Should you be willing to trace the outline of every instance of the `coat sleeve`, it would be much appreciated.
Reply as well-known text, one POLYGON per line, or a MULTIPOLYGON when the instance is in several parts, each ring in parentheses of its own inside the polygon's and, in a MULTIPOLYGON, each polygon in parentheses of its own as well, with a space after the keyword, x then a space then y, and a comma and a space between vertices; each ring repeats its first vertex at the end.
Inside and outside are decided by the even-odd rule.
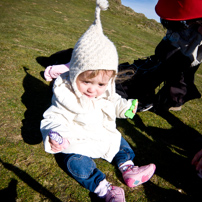
POLYGON ((114 97, 113 95, 113 102, 115 106, 116 117, 119 118, 126 118, 125 113, 131 106, 132 104, 133 99, 129 99, 129 100, 123 98, 119 95, 116 93, 114 97))
POLYGON ((60 108, 56 107, 53 105, 48 109, 47 109, 43 115, 43 118, 41 122, 40 129, 42 134, 44 146, 45 151, 49 153, 56 153, 51 150, 51 149, 49 141, 49 135, 50 131, 52 131, 56 132, 64 138, 71 135, 70 133, 69 124, 72 119, 73 119, 74 115, 66 110, 65 115, 64 112, 60 108), (61 113, 62 111, 63 113, 61 113), (67 118, 68 116, 68 120, 67 118))

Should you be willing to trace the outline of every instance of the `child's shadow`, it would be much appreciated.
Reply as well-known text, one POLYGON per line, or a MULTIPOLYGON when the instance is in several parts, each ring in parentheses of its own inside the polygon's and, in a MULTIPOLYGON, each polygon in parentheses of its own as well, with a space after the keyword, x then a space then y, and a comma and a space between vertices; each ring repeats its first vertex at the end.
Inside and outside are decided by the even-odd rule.
MULTIPOLYGON (((49 107, 51 103, 52 91, 51 82, 49 86, 43 83, 43 82, 29 74, 27 68, 23 67, 26 74, 26 75, 23 80, 23 86, 25 91, 21 98, 22 103, 26 106, 27 109, 24 115, 25 119, 22 120, 22 124, 21 133, 23 138, 26 143, 31 144, 37 144, 41 142, 42 140, 42 136, 40 132, 40 123, 43 117, 43 114, 48 107, 49 107)), ((47 57, 41 56, 36 58, 37 62, 42 66, 46 68, 46 67, 50 65, 65 64, 69 62, 70 61, 73 49, 71 48, 65 50, 59 51, 53 54, 49 57, 47 57)), ((40 73, 43 79, 43 72, 40 72, 40 73)))
POLYGON ((36 60, 40 65, 46 68, 47 66, 54 65, 65 64, 69 62, 71 58, 73 50, 73 48, 69 48, 69 49, 62 50, 57 52, 53 54, 48 57, 42 56, 37 57, 36 60))
POLYGON ((28 70, 25 66, 24 70, 26 74, 23 80, 24 94, 21 96, 21 100, 27 109, 24 114, 24 118, 25 117, 22 121, 21 133, 24 141, 29 144, 39 144, 42 140, 42 136, 40 132, 40 122, 42 118, 42 116, 45 110, 50 106, 52 94, 52 88, 33 76, 28 73, 29 68, 28 70))

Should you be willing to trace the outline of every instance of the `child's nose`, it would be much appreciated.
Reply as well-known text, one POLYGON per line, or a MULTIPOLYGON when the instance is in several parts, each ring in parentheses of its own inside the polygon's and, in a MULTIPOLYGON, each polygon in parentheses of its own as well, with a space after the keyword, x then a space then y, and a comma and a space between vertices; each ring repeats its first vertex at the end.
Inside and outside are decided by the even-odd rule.
POLYGON ((91 93, 94 92, 94 87, 92 86, 90 87, 89 87, 87 91, 91 93))

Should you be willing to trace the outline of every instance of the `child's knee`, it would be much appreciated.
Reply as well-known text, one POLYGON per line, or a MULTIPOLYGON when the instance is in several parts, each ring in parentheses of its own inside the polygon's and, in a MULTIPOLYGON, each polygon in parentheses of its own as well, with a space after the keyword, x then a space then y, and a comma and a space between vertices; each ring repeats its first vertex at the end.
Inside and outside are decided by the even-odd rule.
POLYGON ((72 155, 66 162, 68 172, 73 176, 79 178, 85 179, 89 178, 89 177, 94 171, 95 168, 96 170, 96 165, 92 159, 86 156, 81 156, 83 155, 74 154, 76 155, 72 155))

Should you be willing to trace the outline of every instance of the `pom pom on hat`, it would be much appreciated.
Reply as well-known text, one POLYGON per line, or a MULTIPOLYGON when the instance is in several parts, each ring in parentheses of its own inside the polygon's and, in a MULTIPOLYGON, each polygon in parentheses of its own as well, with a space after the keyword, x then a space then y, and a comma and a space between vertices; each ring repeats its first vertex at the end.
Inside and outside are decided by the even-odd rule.
POLYGON ((104 11, 108 9, 109 5, 107 0, 97 0, 96 4, 100 9, 104 11))
POLYGON ((70 64, 70 80, 74 89, 75 93, 80 97, 80 95, 76 85, 76 80, 79 74, 85 71, 92 70, 114 70, 116 73, 118 70, 118 54, 115 45, 104 35, 101 23, 100 16, 100 10, 107 10, 108 6, 108 0, 97 0, 96 3, 95 16, 95 20, 93 23, 77 42, 74 48, 71 59, 70 64))

